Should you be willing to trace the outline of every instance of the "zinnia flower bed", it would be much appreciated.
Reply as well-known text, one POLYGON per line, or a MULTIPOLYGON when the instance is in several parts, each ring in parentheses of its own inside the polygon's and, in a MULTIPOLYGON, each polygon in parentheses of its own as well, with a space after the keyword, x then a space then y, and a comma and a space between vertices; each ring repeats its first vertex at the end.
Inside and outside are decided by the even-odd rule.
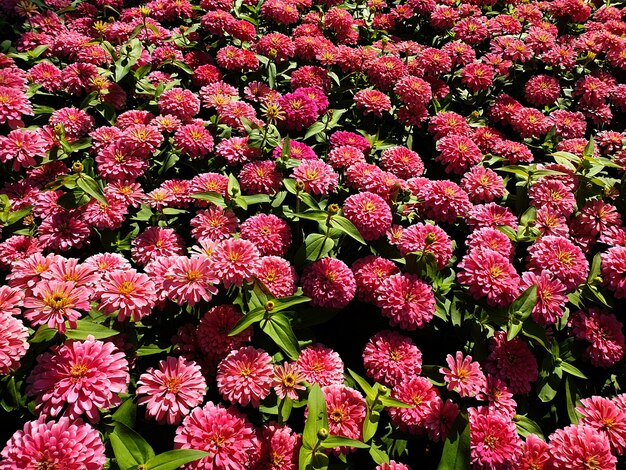
POLYGON ((622 2, 483 0, 151 0, 0 0, 0 469, 239 470, 375 469, 380 470, 610 470, 626 465, 626 343, 623 331, 626 285, 626 15, 622 2))

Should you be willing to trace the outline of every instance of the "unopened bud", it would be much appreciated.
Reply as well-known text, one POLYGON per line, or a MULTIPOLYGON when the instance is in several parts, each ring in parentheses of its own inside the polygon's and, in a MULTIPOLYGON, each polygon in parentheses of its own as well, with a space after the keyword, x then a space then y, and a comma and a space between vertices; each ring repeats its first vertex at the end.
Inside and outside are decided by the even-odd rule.
POLYGON ((79 174, 83 172, 84 168, 83 164, 79 162, 75 162, 72 166, 72 170, 77 173, 79 173, 79 174))
POLYGON ((340 209, 338 204, 330 204, 327 209, 327 213, 330 215, 335 215, 338 213, 340 209))
POLYGON ((295 187, 296 191, 300 192, 304 191, 305 187, 305 186, 304 182, 300 181, 296 181, 295 187))
POLYGON ((273 310, 275 306, 274 302, 270 301, 267 301, 264 307, 266 312, 269 312, 273 310))
POLYGON ((320 428, 317 433, 317 436, 318 440, 322 441, 326 439, 329 435, 329 431, 325 428, 320 428))

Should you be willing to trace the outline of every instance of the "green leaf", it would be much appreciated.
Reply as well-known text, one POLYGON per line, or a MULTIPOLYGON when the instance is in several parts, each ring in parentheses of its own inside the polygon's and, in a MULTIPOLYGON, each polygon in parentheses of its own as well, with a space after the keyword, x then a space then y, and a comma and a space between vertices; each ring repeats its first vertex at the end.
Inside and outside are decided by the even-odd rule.
POLYGON ((25 217, 31 213, 32 206, 28 205, 30 206, 28 206, 17 211, 11 212, 9 214, 7 218, 6 219, 6 226, 11 225, 21 220, 25 217))
POLYGON ((305 252, 307 261, 314 261, 327 255, 334 247, 334 240, 323 235, 314 233, 308 235, 305 240, 305 252))
POLYGON ((57 335, 57 330, 47 327, 47 325, 41 325, 37 330, 34 335, 30 340, 30 343, 42 343, 47 342, 53 339, 57 335))
POLYGON ((282 314, 278 313, 271 316, 272 317, 261 322, 261 327, 266 334, 285 352, 290 359, 297 360, 299 356, 298 345, 298 341, 293 331, 288 318, 282 314))
POLYGON ((205 200, 223 208, 227 206, 226 205, 224 198, 221 194, 213 192, 198 192, 200 193, 195 193, 191 195, 192 198, 201 200, 205 200))
POLYGON ((568 416, 572 424, 577 424, 579 420, 579 415, 577 411, 576 411, 578 395, 576 386, 573 379, 570 377, 566 377, 565 382, 565 390, 567 409, 568 416))
POLYGON ((367 398, 370 398, 372 401, 375 397, 375 393, 373 387, 362 377, 355 372, 348 368, 348 372, 350 375, 357 383, 365 393, 367 398))
POLYGON ((362 236, 356 227, 346 218, 342 216, 336 215, 331 218, 330 223, 331 227, 333 227, 348 235, 362 244, 366 244, 362 236))
POLYGON ((137 466, 145 463, 155 455, 153 449, 142 436, 124 424, 117 422, 114 430, 110 435, 110 440, 117 463, 121 470, 129 470, 137 466))
POLYGON ((209 453, 204 451, 192 449, 175 449, 160 454, 153 457, 146 462, 144 466, 147 470, 175 470, 179 468, 183 465, 203 458, 209 456, 209 453))
POLYGON ((537 286, 532 284, 525 292, 521 294, 519 298, 515 300, 509 309, 509 314, 511 322, 507 334, 507 341, 510 341, 516 337, 518 333, 522 330, 524 322, 529 318, 537 301, 537 286))
POLYGON ((328 420, 326 402, 320 386, 316 383, 311 388, 308 395, 308 414, 302 437, 303 448, 313 449, 316 445, 318 441, 317 433, 322 428, 328 429, 328 420))
POLYGON ((123 424, 129 427, 133 426, 135 422, 137 405, 134 401, 132 395, 122 403, 116 411, 112 414, 111 418, 115 421, 123 424))
POLYGON ((370 447, 369 452, 374 462, 378 465, 382 465, 386 463, 388 464, 390 461, 389 455, 385 452, 379 447, 373 444, 370 447))
POLYGON ((594 257, 592 263, 590 271, 587 280, 587 284, 592 284, 595 279, 600 275, 601 269, 602 258, 601 257, 601 253, 597 253, 594 257))
POLYGON ((445 442, 441 459, 439 464, 436 470, 470 470, 470 432, 468 419, 464 415, 459 415, 445 442))
POLYGON ((260 307, 249 312, 241 318, 229 333, 228 336, 234 336, 242 332, 247 328, 253 324, 261 321, 266 315, 266 311, 264 307, 260 307))
POLYGON ((586 379, 587 377, 577 368, 571 364, 566 362, 562 362, 559 364, 561 369, 565 372, 571 375, 579 378, 586 379))
POLYGON ((404 408, 411 408, 414 406, 405 403, 397 399, 380 395, 379 399, 383 405, 383 406, 387 407, 404 408))
POLYGON ((81 173, 76 180, 77 186, 81 189, 87 194, 102 204, 108 207, 108 203, 102 192, 101 188, 95 180, 89 176, 83 173, 81 173))
POLYGON ((324 123, 318 121, 318 122, 313 123, 309 128, 305 134, 304 138, 305 140, 313 136, 318 134, 323 131, 326 127, 324 123))
POLYGON ((308 297, 300 295, 292 296, 285 297, 278 299, 273 300, 274 304, 274 308, 273 308, 272 312, 276 312, 281 311, 296 305, 309 302, 311 299, 308 297))
POLYGON ((361 441, 349 438, 338 436, 330 435, 321 443, 321 447, 328 449, 338 447, 352 447, 364 449, 371 447, 369 445, 361 441))
POLYGON ((518 434, 520 434, 523 438, 530 434, 534 434, 541 438, 541 439, 545 439, 542 431, 540 426, 534 421, 524 416, 520 415, 515 415, 513 419, 516 424, 518 434))
POLYGON ((114 336, 120 333, 101 324, 92 322, 88 319, 79 319, 77 322, 77 329, 66 329, 65 335, 68 339, 85 340, 90 335, 97 339, 102 339, 114 336))

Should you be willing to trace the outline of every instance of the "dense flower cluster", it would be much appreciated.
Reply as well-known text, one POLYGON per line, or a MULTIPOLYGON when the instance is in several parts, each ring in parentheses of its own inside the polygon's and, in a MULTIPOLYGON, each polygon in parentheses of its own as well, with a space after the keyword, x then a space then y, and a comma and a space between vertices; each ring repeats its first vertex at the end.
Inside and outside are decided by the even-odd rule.
POLYGON ((466 468, 496 470, 616 469, 626 465, 626 340, 623 329, 626 292, 626 198, 626 11, 622 5, 582 0, 369 0, 361 2, 334 0, 95 0, 0 0, 0 184, 0 407, 7 416, 0 430, 0 469, 168 468, 238 470, 466 468))

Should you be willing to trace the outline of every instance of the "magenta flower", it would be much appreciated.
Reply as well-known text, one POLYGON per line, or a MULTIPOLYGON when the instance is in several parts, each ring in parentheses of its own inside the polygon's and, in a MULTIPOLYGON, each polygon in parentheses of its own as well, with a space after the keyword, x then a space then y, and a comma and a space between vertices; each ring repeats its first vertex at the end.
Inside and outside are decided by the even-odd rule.
POLYGON ((449 368, 440 368, 439 372, 444 375, 444 380, 447 384, 448 391, 456 390, 461 397, 473 397, 483 390, 486 384, 486 379, 478 362, 472 362, 472 357, 468 355, 464 358, 462 352, 458 351, 455 357, 449 354, 446 359, 449 368))
POLYGON ((312 299, 312 304, 321 307, 326 308, 341 309, 347 306, 354 297, 356 290, 356 283, 353 273, 341 260, 334 258, 326 257, 314 262, 306 267, 301 278, 301 282, 304 294, 312 299))

